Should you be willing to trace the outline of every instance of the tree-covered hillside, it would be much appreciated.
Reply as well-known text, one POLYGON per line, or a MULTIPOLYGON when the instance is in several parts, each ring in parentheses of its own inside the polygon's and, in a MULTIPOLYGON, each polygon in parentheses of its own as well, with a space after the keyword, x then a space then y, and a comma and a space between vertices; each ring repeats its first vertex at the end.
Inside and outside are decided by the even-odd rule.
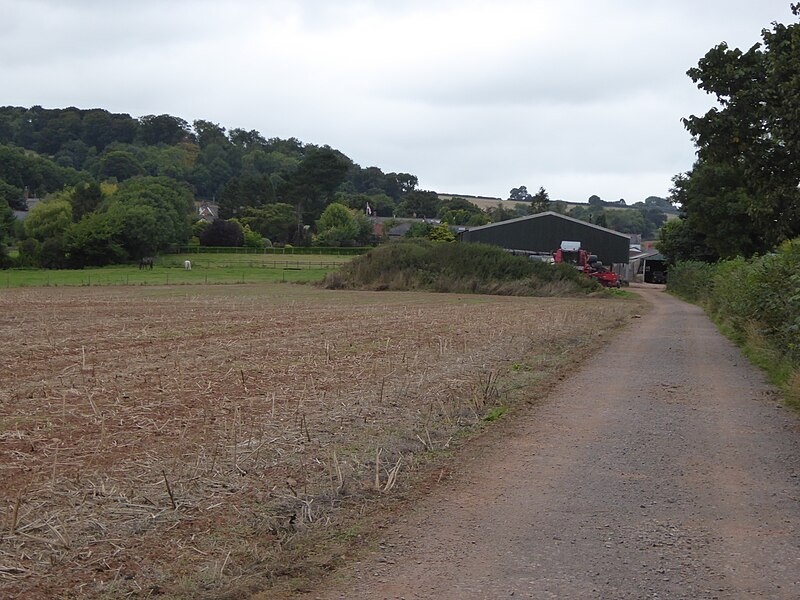
POLYGON ((267 238, 274 243, 310 244, 318 219, 332 201, 363 212, 368 204, 374 214, 385 216, 413 214, 420 201, 433 193, 417 190, 417 177, 408 173, 384 173, 379 167, 361 167, 341 152, 330 147, 305 144, 296 139, 265 138, 256 130, 230 129, 201 119, 190 123, 172 115, 150 115, 137 118, 100 109, 47 109, 38 107, 0 107, 0 240, 18 237, 23 256, 30 264, 76 265, 132 260, 190 240, 191 235, 205 233, 203 224, 190 228, 197 219, 193 200, 207 201, 219 204, 219 218, 234 219, 244 234, 255 234, 251 239, 267 238), (36 197, 44 201, 27 215, 25 226, 14 226, 6 208, 26 210, 25 197, 36 197))

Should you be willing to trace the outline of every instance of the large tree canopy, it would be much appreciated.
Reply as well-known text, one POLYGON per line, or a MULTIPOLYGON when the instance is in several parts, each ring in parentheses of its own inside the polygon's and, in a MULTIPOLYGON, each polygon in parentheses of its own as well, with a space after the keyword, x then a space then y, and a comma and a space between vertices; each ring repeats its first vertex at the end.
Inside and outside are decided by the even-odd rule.
MULTIPOLYGON (((672 200, 680 204, 687 231, 685 238, 707 245, 699 253, 705 256, 722 257, 768 252, 784 240, 800 235, 800 100, 800 23, 786 25, 774 23, 771 30, 762 30, 763 42, 744 52, 723 42, 708 52, 688 74, 699 88, 715 96, 719 105, 702 116, 691 116, 683 121, 696 142, 698 158, 693 170, 676 178, 672 200)), ((800 11, 797 5, 791 5, 796 17, 800 11)))

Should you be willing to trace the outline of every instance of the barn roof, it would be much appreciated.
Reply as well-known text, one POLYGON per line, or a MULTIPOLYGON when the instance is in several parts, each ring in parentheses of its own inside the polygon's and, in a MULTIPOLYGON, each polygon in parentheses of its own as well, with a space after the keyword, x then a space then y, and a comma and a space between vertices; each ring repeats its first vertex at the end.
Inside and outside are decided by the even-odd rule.
POLYGON ((617 231, 584 221, 559 213, 551 211, 544 212, 489 224, 482 226, 468 228, 467 231, 478 231, 506 225, 513 223, 536 219, 548 216, 552 216, 579 224, 588 227, 624 238, 630 242, 630 236, 617 231))

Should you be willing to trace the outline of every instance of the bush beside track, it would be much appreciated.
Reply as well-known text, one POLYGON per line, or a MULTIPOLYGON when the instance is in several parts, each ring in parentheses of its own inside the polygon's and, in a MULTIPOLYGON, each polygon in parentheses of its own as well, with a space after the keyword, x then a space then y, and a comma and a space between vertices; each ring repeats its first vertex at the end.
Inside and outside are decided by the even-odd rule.
POLYGON ((672 293, 702 306, 728 336, 743 348, 748 357, 768 372, 773 382, 784 387, 790 401, 800 405, 800 238, 784 243, 775 253, 750 259, 737 258, 712 264, 697 262, 682 262, 671 268, 668 289, 672 293))
POLYGON ((600 291, 600 286, 568 265, 554 265, 532 261, 524 257, 514 256, 495 246, 480 244, 464 244, 436 243, 420 239, 412 239, 383 245, 343 266, 341 271, 327 274, 324 285, 330 289, 407 290, 422 290, 458 293, 475 293, 522 296, 577 296, 600 291))

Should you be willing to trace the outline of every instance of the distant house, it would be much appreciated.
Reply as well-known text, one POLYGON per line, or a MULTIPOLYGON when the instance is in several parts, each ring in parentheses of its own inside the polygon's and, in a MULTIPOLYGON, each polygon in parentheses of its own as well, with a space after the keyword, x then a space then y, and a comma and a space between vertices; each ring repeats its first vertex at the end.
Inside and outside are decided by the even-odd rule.
POLYGON ((211 223, 219 218, 219 204, 215 202, 203 201, 195 201, 195 205, 197 210, 198 220, 202 220, 211 223))
POLYGON ((396 240, 405 237, 406 233, 410 230, 411 226, 416 223, 425 223, 433 225, 438 225, 441 221, 437 219, 407 218, 405 217, 369 217, 373 224, 373 231, 375 235, 381 237, 385 231, 385 224, 387 221, 395 224, 387 233, 389 240, 396 240))
POLYGON ((29 197, 27 187, 24 193, 23 199, 26 206, 26 210, 14 210, 13 213, 15 218, 20 221, 24 221, 27 217, 30 211, 34 206, 40 202, 40 199, 36 197, 29 197))
POLYGON ((628 264, 620 266, 619 270, 615 267, 615 272, 623 279, 627 281, 635 281, 649 283, 666 283, 667 277, 667 268, 665 264, 665 259, 655 248, 649 248, 641 249, 632 244, 628 264))

